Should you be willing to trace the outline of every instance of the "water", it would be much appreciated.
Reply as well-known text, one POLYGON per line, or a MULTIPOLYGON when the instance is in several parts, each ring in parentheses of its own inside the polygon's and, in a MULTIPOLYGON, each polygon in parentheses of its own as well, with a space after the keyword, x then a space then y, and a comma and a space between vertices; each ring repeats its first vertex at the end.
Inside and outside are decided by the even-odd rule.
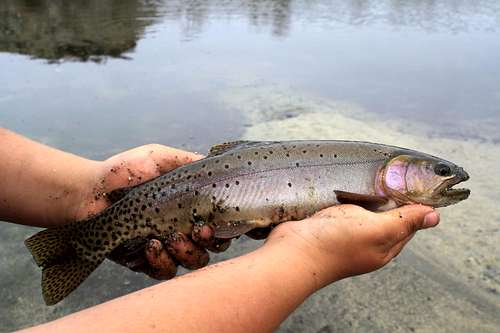
MULTIPOLYGON (((278 130, 293 136, 311 136, 310 128, 329 137, 352 135, 359 139, 366 137, 376 141, 406 142, 416 148, 424 146, 427 139, 434 139, 428 148, 443 153, 466 142, 478 145, 494 160, 499 158, 497 145, 500 141, 500 4, 495 1, 360 1, 133 1, 37 1, 5 0, 0 3, 0 125, 40 141, 91 158, 101 159, 119 151, 142 144, 155 142, 203 152, 213 143, 246 137, 272 138, 278 130), (336 124, 327 121, 337 119, 347 131, 326 131, 336 124), (398 135, 381 136, 385 126, 398 135)), ((60 306, 46 308, 42 303, 39 288, 39 274, 22 244, 24 238, 33 233, 33 229, 5 224, 0 227, 0 306, 0 331, 7 331, 45 321, 148 285, 153 282, 109 263, 103 266, 71 297, 60 306), (117 284, 116 276, 124 276, 117 284)), ((283 325, 283 331, 308 328, 341 330, 376 329, 405 330, 423 324, 408 315, 404 325, 390 326, 383 314, 365 322, 359 319, 365 313, 354 306, 347 312, 355 326, 335 326, 334 322, 347 322, 333 314, 317 319, 318 304, 339 305, 329 288, 328 293, 311 300, 283 325), (323 326, 304 325, 304 318, 316 318, 323 326)), ((496 282, 500 259, 482 257, 493 270, 485 270, 486 264, 469 265, 472 276, 492 271, 496 282)), ((484 248, 494 252, 499 230, 490 229, 484 248)), ((498 288, 498 284, 477 283, 478 289, 498 288)), ((243 251, 253 245, 243 242, 232 251, 243 251)), ((394 310, 411 308, 396 300, 394 310)), ((414 273, 400 274, 391 267, 392 276, 407 277, 414 273)), ((483 298, 472 297, 476 306, 483 298)), ((500 222, 496 214, 488 221, 500 222)), ((473 148, 463 148, 465 152, 472 154, 473 148)))

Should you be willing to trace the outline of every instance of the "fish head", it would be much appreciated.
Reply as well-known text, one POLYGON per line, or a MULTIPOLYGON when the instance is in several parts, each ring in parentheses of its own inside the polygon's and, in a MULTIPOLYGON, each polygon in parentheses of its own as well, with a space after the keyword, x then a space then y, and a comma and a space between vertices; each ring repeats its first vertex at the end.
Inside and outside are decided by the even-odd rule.
POLYGON ((382 168, 379 174, 378 189, 395 201, 399 204, 405 204, 418 203, 435 207, 442 207, 452 205, 468 198, 471 190, 463 188, 453 188, 453 186, 469 179, 469 176, 464 169, 448 161, 430 155, 402 154, 391 158, 382 168))

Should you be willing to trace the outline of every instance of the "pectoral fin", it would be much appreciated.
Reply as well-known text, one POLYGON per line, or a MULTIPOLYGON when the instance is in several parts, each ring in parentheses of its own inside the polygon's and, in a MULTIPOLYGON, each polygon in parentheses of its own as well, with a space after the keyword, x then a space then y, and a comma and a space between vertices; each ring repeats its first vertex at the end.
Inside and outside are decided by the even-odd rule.
POLYGON ((373 211, 377 211, 382 207, 388 204, 389 200, 384 197, 376 195, 370 195, 341 191, 335 190, 336 197, 338 202, 342 204, 352 204, 360 206, 368 210, 373 211))

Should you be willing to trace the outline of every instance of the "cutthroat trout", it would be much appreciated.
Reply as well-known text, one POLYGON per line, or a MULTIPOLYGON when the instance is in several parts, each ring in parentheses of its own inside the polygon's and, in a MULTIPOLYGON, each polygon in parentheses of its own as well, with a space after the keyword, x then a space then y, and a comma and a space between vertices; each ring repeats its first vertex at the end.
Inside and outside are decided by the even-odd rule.
POLYGON ((190 235, 195 224, 211 224, 217 238, 234 238, 256 228, 266 227, 287 221, 304 219, 322 208, 344 203, 357 204, 373 211, 381 211, 411 203, 419 203, 436 207, 447 206, 466 199, 471 192, 467 189, 454 189, 453 186, 469 178, 468 174, 460 167, 443 159, 419 152, 398 147, 362 142, 328 141, 251 142, 241 141, 214 146, 206 158, 178 168, 148 182, 120 192, 115 203, 98 215, 87 220, 44 230, 32 236, 25 242, 36 262, 43 269, 42 286, 45 302, 50 305, 59 302, 84 281, 112 250, 124 242, 137 238, 156 237, 166 239, 178 231, 190 235))

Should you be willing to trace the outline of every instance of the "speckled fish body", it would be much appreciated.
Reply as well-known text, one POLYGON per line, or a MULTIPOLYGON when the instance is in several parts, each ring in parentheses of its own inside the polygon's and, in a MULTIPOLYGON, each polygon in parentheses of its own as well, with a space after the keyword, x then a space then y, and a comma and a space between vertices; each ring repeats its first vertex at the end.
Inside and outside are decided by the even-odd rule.
POLYGON ((182 167, 132 192, 128 198, 129 202, 133 205, 133 198, 146 198, 146 213, 153 218, 160 232, 168 232, 168 228, 190 233, 193 223, 199 221, 215 224, 217 237, 233 237, 256 227, 263 227, 284 221, 301 219, 323 208, 339 203, 335 191, 342 191, 376 196, 375 180, 377 171, 397 148, 361 143, 335 142, 278 142, 274 143, 243 144, 239 147, 182 167))
POLYGON ((195 224, 208 223, 214 227, 216 238, 231 238, 252 230, 290 220, 300 220, 323 208, 341 203, 355 203, 372 210, 382 210, 408 203, 417 202, 438 206, 445 206, 466 199, 469 190, 450 188, 469 177, 464 171, 454 164, 426 154, 397 147, 361 142, 337 141, 292 141, 288 142, 238 142, 215 146, 208 157, 176 169, 153 180, 133 188, 119 200, 96 217, 64 227, 44 230, 25 241, 36 261, 43 269, 42 287, 47 304, 57 303, 81 283, 104 259, 116 247, 127 240, 151 236, 167 239, 176 232, 190 234, 195 224), (78 275, 67 283, 67 275, 78 275))

